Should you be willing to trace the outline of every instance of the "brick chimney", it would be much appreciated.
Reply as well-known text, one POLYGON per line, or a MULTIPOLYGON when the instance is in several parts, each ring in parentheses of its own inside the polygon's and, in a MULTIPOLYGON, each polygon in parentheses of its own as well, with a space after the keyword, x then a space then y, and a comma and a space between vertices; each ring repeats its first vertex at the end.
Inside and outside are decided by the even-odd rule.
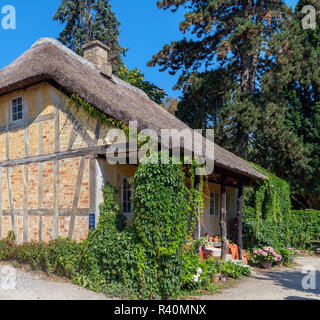
POLYGON ((109 61, 109 54, 110 48, 101 42, 97 40, 94 40, 83 45, 82 48, 84 52, 84 58, 94 64, 99 71, 104 75, 111 77, 112 75, 112 67, 109 61))

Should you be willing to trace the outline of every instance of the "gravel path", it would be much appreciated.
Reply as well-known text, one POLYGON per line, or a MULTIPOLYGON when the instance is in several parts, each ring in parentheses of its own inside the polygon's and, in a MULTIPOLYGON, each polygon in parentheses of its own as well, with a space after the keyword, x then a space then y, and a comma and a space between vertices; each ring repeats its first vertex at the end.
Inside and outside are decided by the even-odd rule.
MULTIPOLYGON (((253 274, 251 278, 247 278, 237 281, 232 288, 226 289, 216 295, 199 297, 200 300, 320 300, 320 257, 312 256, 307 256, 296 259, 298 264, 293 268, 288 268, 274 269, 269 272, 263 272, 259 271, 253 274), (302 287, 302 280, 306 275, 301 272, 303 266, 313 266, 316 270, 316 290, 304 290, 302 287)), ((52 278, 40 273, 28 272, 3 265, 0 265, 0 300, 109 300, 106 296, 95 293, 72 284, 57 277, 52 278), (14 277, 10 278, 13 272, 14 277)))
POLYGON ((4 265, 0 265, 0 300, 109 300, 105 295, 97 294, 93 292, 72 284, 71 283, 58 278, 49 278, 43 274, 23 271, 19 269, 15 269, 4 265), (5 277, 12 275, 12 269, 14 272, 15 282, 5 277), (13 290, 14 282, 16 287, 13 290), (8 279, 8 281, 4 281, 4 279, 8 279))
POLYGON ((222 292, 212 296, 204 296, 199 299, 204 300, 320 300, 320 257, 312 256, 304 256, 297 259, 297 265, 292 268, 288 268, 274 269, 270 272, 263 272, 259 271, 250 278, 241 279, 231 288, 222 290, 222 292), (316 290, 311 289, 307 290, 303 289, 302 284, 302 280, 307 274, 302 273, 302 266, 313 266, 316 270, 316 290))

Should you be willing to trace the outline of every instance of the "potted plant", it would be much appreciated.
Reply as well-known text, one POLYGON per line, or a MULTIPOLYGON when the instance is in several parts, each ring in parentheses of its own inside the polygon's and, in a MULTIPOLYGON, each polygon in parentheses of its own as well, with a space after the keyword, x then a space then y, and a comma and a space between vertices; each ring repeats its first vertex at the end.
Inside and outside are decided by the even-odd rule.
POLYGON ((273 262, 277 262, 282 260, 282 256, 276 252, 273 248, 269 246, 270 247, 265 247, 261 249, 255 250, 253 252, 253 259, 261 264, 263 268, 268 269, 270 269, 272 266, 273 262))

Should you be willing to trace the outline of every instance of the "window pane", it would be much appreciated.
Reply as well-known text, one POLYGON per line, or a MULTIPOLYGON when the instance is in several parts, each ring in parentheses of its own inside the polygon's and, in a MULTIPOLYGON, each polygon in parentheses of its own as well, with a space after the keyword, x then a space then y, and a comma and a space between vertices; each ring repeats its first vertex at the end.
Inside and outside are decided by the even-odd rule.
POLYGON ((210 193, 210 215, 214 215, 214 194, 212 193, 210 193))
POLYGON ((23 119, 23 102, 22 98, 20 98, 12 100, 12 107, 11 111, 12 115, 12 121, 15 121, 23 119))
POLYGON ((215 215, 219 215, 219 194, 217 193, 215 193, 215 215))
POLYGON ((122 207, 123 213, 132 213, 133 206, 131 200, 132 193, 130 184, 129 184, 127 179, 123 179, 122 184, 122 207))

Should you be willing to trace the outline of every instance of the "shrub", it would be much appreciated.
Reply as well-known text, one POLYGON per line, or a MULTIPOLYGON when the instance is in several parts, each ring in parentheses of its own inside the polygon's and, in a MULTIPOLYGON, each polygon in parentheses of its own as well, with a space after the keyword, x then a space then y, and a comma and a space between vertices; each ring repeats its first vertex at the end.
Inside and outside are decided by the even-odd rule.
POLYGON ((248 249, 259 248, 266 246, 271 246, 279 249, 291 247, 298 249, 309 249, 313 246, 309 243, 313 240, 320 240, 320 211, 312 210, 292 210, 287 223, 280 223, 281 221, 276 222, 263 219, 260 220, 259 232, 257 232, 256 220, 255 216, 254 209, 250 207, 245 207, 244 210, 243 235, 244 247, 248 249), (286 233, 290 234, 288 240, 287 238, 286 233), (274 236, 275 232, 278 236, 274 236))
POLYGON ((81 244, 77 244, 77 243, 68 239, 63 239, 59 238, 48 243, 27 243, 20 245, 15 244, 15 237, 13 232, 10 232, 6 239, 0 241, 0 261, 14 261, 20 264, 27 264, 31 269, 44 271, 50 273, 54 273, 71 279, 76 276, 79 266, 81 248, 81 244))
POLYGON ((270 246, 268 247, 264 247, 261 249, 254 250, 252 256, 253 261, 258 263, 267 262, 277 262, 282 260, 282 256, 271 247, 270 246))
POLYGON ((280 251, 284 265, 288 265, 292 264, 297 256, 297 255, 296 251, 291 248, 284 248, 280 250, 280 251))
POLYGON ((320 241, 320 211, 309 209, 311 210, 293 210, 292 213, 290 228, 290 232, 291 246, 298 249, 310 249, 312 246, 310 242, 314 240, 320 241))
POLYGON ((200 262, 200 258, 197 253, 198 247, 204 240, 193 240, 189 245, 185 247, 184 252, 184 277, 182 285, 182 289, 188 291, 193 291, 201 289, 208 290, 213 290, 215 287, 212 282, 214 277, 218 274, 222 274, 229 277, 236 279, 250 276, 250 270, 249 268, 230 261, 227 262, 219 260, 220 259, 210 257, 200 262))

